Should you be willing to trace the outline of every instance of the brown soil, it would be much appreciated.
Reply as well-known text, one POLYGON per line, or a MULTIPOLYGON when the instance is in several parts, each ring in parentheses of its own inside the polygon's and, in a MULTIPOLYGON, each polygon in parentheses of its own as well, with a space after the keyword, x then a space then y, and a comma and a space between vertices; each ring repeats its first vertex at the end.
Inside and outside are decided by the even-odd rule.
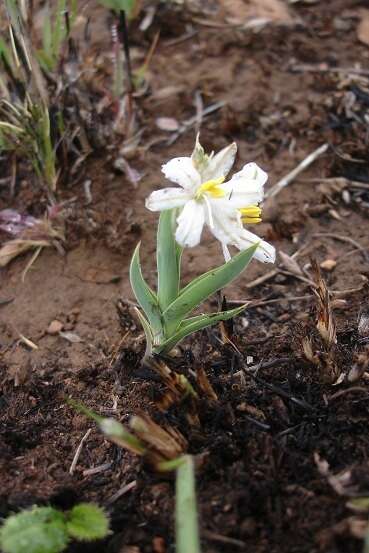
MULTIPOLYGON (((205 107, 221 100, 227 104, 202 121, 201 141, 209 149, 218 149, 234 138, 239 146, 238 166, 253 159, 267 171, 272 185, 321 144, 329 142, 329 151, 275 198, 266 202, 264 222, 254 229, 288 255, 302 249, 298 262, 303 268, 313 255, 319 263, 330 258, 338 262, 332 272, 323 271, 330 289, 337 291, 358 290, 340 295, 335 307, 338 340, 334 360, 338 375, 347 375, 355 364, 367 365, 367 336, 358 335, 358 318, 365 309, 368 295, 365 283, 369 275, 368 190, 352 189, 348 197, 332 190, 325 194, 313 178, 343 177, 368 183, 367 146, 368 78, 327 71, 292 71, 290 66, 304 64, 339 67, 369 66, 369 48, 357 40, 356 28, 366 2, 334 0, 309 6, 301 1, 288 11, 289 21, 274 21, 258 33, 228 25, 229 17, 245 17, 236 2, 213 6, 191 6, 191 10, 160 7, 148 32, 132 29, 133 51, 142 58, 159 29, 162 34, 150 68, 148 92, 137 99, 143 131, 142 143, 130 164, 145 175, 136 188, 112 167, 119 154, 119 145, 89 157, 78 185, 62 184, 58 193, 62 201, 76 197, 68 214, 66 255, 44 250, 22 282, 21 275, 27 260, 21 257, 0 273, 1 285, 0 308, 1 429, 0 438, 0 516, 30 505, 48 503, 65 509, 82 500, 93 500, 106 507, 111 516, 113 534, 103 543, 71 547, 70 551, 145 552, 165 553, 173 550, 173 480, 156 475, 138 459, 104 440, 92 423, 66 405, 66 396, 77 399, 97 412, 127 421, 131 413, 155 412, 155 400, 161 386, 154 374, 139 368, 144 348, 143 336, 126 300, 133 301, 128 279, 129 260, 137 240, 142 239, 144 271, 154 285, 155 216, 144 209, 145 196, 163 183, 159 165, 172 157, 190 153, 196 129, 192 128, 170 146, 164 144, 171 135, 156 128, 156 117, 172 117, 180 122, 195 115, 194 92, 201 91, 205 107), (83 340, 76 343, 46 333, 50 322, 56 319, 83 340), (72 476, 68 472, 77 447, 87 430, 92 427, 72 476), (82 181, 92 179, 92 202, 87 206, 82 181), (117 490, 136 479, 136 486, 114 501, 117 490), (39 346, 33 351, 19 340, 20 333, 39 346), (174 86, 172 94, 160 100, 160 90, 174 86), (353 111, 346 108, 350 93, 355 99, 353 111), (196 34, 179 42, 190 27, 196 34), (119 316, 116 306, 119 299, 124 302, 119 316), (356 243, 339 240, 337 236, 353 239, 356 243), (99 466, 95 475, 85 471, 99 466)), ((218 328, 185 342, 171 367, 186 374, 203 366, 219 398, 218 402, 198 401, 199 427, 190 427, 185 420, 186 405, 172 409, 161 418, 178 428, 188 439, 188 451, 199 456, 197 483, 204 551, 361 552, 359 525, 364 518, 347 508, 349 493, 369 495, 368 378, 332 386, 323 353, 318 367, 303 358, 301 336, 315 336, 315 304, 308 282, 283 273, 249 290, 247 284, 271 269, 255 262, 227 293, 227 299, 277 300, 251 308, 237 319, 231 339, 242 353, 261 365, 256 377, 239 378, 240 361, 231 346, 222 344, 218 328), (339 494, 318 469, 317 454, 329 463, 332 473, 351 470, 351 488, 339 494), (303 301, 290 300, 297 296, 308 296, 303 301)), ((183 276, 186 280, 222 260, 218 245, 209 237, 195 250, 185 253, 183 276)), ((37 214, 43 211, 38 194, 25 180, 10 207, 37 214)), ((95 51, 108 50, 109 35, 105 27, 106 12, 97 8, 94 12, 95 51)), ((0 209, 10 206, 8 189, 0 189, 0 209)))

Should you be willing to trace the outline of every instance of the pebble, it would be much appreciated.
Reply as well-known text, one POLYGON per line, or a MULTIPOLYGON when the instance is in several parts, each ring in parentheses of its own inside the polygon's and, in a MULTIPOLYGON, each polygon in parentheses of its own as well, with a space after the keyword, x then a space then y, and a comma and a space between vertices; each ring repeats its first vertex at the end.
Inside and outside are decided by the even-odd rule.
POLYGON ((337 263, 335 260, 331 259, 325 259, 320 265, 320 266, 322 269, 330 272, 331 271, 336 267, 337 263))
POLYGON ((57 320, 53 320, 49 325, 47 329, 47 333, 51 335, 57 335, 63 328, 63 323, 57 320))

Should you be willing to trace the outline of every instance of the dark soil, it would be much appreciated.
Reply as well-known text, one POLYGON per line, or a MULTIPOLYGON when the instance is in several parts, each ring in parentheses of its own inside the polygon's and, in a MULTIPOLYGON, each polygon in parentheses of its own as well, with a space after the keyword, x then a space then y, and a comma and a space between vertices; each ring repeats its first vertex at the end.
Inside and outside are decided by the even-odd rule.
MULTIPOLYGON (((82 500, 97 501, 111 515, 112 533, 104 543, 71 546, 69 551, 125 553, 174 552, 173 480, 155 473, 139 459, 107 442, 91 422, 67 405, 66 398, 73 397, 98 413, 126 422, 131 414, 148 413, 159 422, 174 426, 188 439, 188 451, 198 456, 197 487, 204 552, 360 552, 367 515, 355 513, 346 506, 350 497, 369 494, 369 434, 368 330, 358 332, 358 323, 367 309, 369 266, 367 129, 369 76, 326 70, 355 67, 358 62, 369 72, 369 48, 357 40, 357 30, 366 2, 333 0, 315 4, 298 2, 288 11, 276 11, 275 20, 257 33, 229 25, 230 18, 246 18, 254 3, 223 2, 219 5, 176 7, 160 6, 150 28, 144 33, 132 25, 132 60, 144 58, 157 31, 162 35, 150 66, 148 91, 137 98, 143 137, 130 165, 145 175, 136 188, 112 167, 121 146, 117 143, 88 157, 77 184, 60 183, 60 201, 76 198, 67 217, 67 251, 64 257, 52 250, 42 252, 22 283, 21 276, 27 260, 20 257, 1 272, 0 300, 13 300, 0 305, 0 516, 37 503, 67 508, 82 500), (169 365, 193 381, 196 370, 204 369, 219 399, 200 398, 194 406, 184 402, 158 414, 157 400, 166 391, 155 373, 140 366, 145 340, 128 302, 133 301, 128 279, 129 260, 137 240, 142 239, 144 271, 153 285, 156 216, 145 210, 143 199, 163 182, 159 166, 174 155, 188 155, 194 145, 194 126, 169 146, 164 143, 172 134, 157 129, 156 117, 171 117, 182 123, 196 113, 194 97, 199 90, 205 107, 222 100, 226 105, 203 120, 200 139, 207 149, 218 149, 234 139, 239 145, 238 166, 252 159, 268 171, 270 186, 326 141, 330 148, 309 169, 265 205, 263 222, 255 230, 286 254, 302 251, 296 260, 310 278, 309 259, 336 261, 334 269, 321 271, 333 295, 334 316, 337 324, 337 341, 329 361, 316 331, 316 304, 309 283, 285 271, 251 288, 247 284, 273 268, 255 262, 226 293, 228 300, 259 300, 228 328, 228 344, 219 328, 197 335, 183 344, 169 365), (366 183, 363 189, 348 187, 348 195, 323 186, 320 179, 342 177, 366 183), (50 322, 56 319, 83 340, 75 344, 46 332, 50 322), (302 340, 310 336, 320 359, 315 365, 304 357, 302 340), (331 475, 348 472, 340 490, 335 479, 323 474, 322 462, 327 461, 331 475), (78 445, 90 427, 73 475, 68 472, 78 445), (82 182, 91 178, 92 203, 87 206, 82 182), (347 379, 354 366, 364 373, 355 382, 347 379), (20 333, 39 346, 31 351, 19 338, 20 333), (259 369, 241 374, 246 358, 259 369), (136 484, 120 498, 115 493, 134 480, 136 484), (198 415, 199 425, 188 424, 187 412, 198 415)), ((196 249, 185 253, 183 275, 186 280, 222 261, 218 244, 209 237, 196 249)), ((9 189, 0 187, 0 205, 38 214, 42 200, 38 191, 25 180, 9 203, 9 189)), ((86 13, 91 8, 94 42, 89 57, 109 55, 109 35, 105 10, 86 5, 86 13)), ((101 82, 109 78, 100 67, 101 82)))

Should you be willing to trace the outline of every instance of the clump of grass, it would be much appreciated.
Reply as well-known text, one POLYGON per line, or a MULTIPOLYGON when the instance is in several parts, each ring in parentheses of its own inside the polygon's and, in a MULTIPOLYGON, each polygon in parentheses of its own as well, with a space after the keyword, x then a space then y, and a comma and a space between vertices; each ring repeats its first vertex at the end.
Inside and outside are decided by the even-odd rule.
POLYGON ((42 182, 44 182, 50 191, 55 192, 57 179, 55 148, 52 143, 50 128, 49 110, 44 103, 34 103, 28 95, 22 104, 13 104, 4 99, 0 104, 0 145, 1 149, 11 152, 16 152, 17 158, 29 160, 36 174, 42 182))

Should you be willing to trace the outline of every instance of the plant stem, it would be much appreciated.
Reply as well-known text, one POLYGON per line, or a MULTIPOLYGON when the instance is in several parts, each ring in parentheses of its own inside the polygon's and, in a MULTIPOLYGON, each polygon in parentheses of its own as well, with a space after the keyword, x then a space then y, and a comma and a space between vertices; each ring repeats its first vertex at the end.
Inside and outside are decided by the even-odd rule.
POLYGON ((198 521, 195 486, 194 462, 192 456, 188 455, 183 457, 176 471, 176 504, 175 508, 176 528, 176 553, 201 553, 200 544, 198 521))

